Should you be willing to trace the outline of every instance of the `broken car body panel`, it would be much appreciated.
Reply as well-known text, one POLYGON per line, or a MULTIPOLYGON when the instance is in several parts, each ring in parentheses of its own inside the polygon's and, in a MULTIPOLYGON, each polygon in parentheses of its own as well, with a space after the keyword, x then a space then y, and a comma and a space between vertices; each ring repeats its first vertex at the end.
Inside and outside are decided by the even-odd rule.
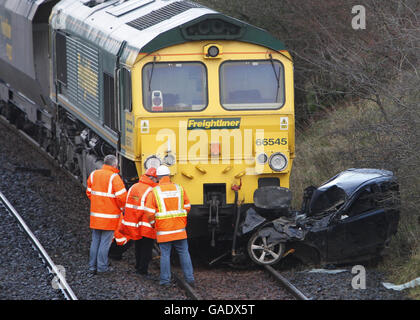
MULTIPOLYGON (((399 190, 396 178, 391 171, 375 169, 348 169, 335 176, 317 188, 309 187, 305 190, 302 208, 300 212, 291 212, 285 215, 284 211, 279 213, 280 217, 270 220, 264 209, 262 215, 259 208, 248 210, 242 228, 242 235, 258 232, 269 245, 280 242, 286 243, 287 249, 293 248, 297 256, 305 261, 309 249, 316 253, 318 262, 331 263, 342 263, 359 260, 366 260, 380 255, 392 235, 396 233, 399 219, 399 190)), ((278 197, 283 196, 279 192, 278 197)))

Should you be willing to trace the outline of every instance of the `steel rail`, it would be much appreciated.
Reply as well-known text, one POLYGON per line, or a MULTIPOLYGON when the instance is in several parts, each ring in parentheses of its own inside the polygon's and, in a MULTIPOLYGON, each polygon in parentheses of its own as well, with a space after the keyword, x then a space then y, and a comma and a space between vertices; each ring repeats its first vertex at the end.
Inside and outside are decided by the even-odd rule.
POLYGON ((19 214, 6 198, 2 192, 0 192, 0 197, 1 201, 6 208, 16 219, 37 250, 44 262, 48 264, 47 269, 48 267, 49 272, 54 274, 59 280, 58 285, 63 294, 67 300, 78 300, 71 288, 66 281, 65 277, 61 273, 46 251, 38 240, 27 225, 19 214))
POLYGON ((265 269, 272 275, 274 276, 279 283, 297 299, 300 300, 311 300, 307 297, 299 290, 285 278, 277 271, 272 267, 268 265, 265 265, 265 269))
POLYGON ((175 280, 179 287, 181 287, 187 294, 192 300, 202 300, 202 299, 192 287, 180 276, 179 276, 177 272, 173 271, 172 272, 172 276, 175 280))
MULTIPOLYGON (((202 300, 202 299, 192 287, 175 271, 173 270, 174 266, 171 266, 171 275, 172 279, 174 279, 177 285, 186 292, 187 296, 191 298, 193 300, 202 300)), ((155 264, 156 268, 159 269, 160 267, 159 263, 155 261, 157 260, 156 259, 160 257, 160 251, 159 246, 155 243, 153 250, 153 256, 152 263, 155 264)))

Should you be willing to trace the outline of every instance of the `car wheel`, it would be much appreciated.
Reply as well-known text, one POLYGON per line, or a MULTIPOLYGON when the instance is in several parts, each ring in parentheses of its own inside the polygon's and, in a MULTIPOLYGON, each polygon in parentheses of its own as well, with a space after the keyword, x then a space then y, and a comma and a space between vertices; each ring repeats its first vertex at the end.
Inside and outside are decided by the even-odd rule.
POLYGON ((260 232, 256 232, 249 240, 247 245, 248 253, 252 261, 260 265, 272 265, 278 262, 282 258, 285 248, 285 244, 281 242, 268 244, 268 237, 260 235, 260 232))

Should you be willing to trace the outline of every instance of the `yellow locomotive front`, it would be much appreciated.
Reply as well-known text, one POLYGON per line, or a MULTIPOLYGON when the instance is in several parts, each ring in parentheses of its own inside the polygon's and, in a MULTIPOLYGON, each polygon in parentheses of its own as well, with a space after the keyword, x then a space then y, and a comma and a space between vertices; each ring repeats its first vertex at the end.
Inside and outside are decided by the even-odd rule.
POLYGON ((235 206, 235 189, 237 201, 244 208, 252 204, 254 191, 261 186, 279 186, 288 188, 294 153, 293 65, 288 52, 271 50, 251 43, 224 40, 220 41, 195 41, 167 47, 149 54, 140 54, 132 70, 133 112, 135 127, 128 139, 133 141, 131 152, 135 153, 137 170, 141 173, 150 166, 167 165, 170 169, 173 181, 182 185, 187 192, 192 204, 188 228, 189 237, 211 236, 213 241, 219 237, 231 236, 233 214, 235 206))

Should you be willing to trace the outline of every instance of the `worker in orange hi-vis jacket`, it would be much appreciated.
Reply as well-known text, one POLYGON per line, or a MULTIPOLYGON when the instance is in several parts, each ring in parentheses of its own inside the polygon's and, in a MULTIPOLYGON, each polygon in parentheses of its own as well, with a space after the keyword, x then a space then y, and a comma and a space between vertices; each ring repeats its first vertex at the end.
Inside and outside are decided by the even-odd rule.
POLYGON ((125 205, 127 193, 124 183, 119 175, 118 161, 115 155, 107 155, 104 159, 104 164, 102 168, 94 171, 90 175, 87 181, 87 188, 86 193, 91 202, 90 211, 90 227, 92 230, 92 240, 90 249, 89 268, 90 272, 94 274, 110 271, 108 260, 108 253, 114 235, 114 231, 117 229, 121 214, 125 205))
POLYGON ((147 215, 144 214, 146 197, 153 189, 153 187, 157 185, 157 180, 156 169, 152 167, 147 170, 144 175, 140 176, 139 182, 133 185, 128 192, 124 216, 121 221, 118 231, 122 238, 117 244, 124 244, 125 239, 134 240, 135 246, 136 268, 136 272, 148 279, 154 279, 154 277, 148 273, 148 267, 152 257, 152 251, 155 239, 156 239, 156 233, 152 223, 147 219, 147 215))
POLYGON ((185 279, 191 286, 194 286, 193 268, 188 248, 186 227, 187 223, 187 215, 191 208, 191 205, 184 189, 179 185, 170 181, 170 169, 163 165, 157 168, 157 174, 159 181, 159 185, 153 188, 153 192, 150 192, 146 199, 146 206, 145 211, 150 222, 155 222, 155 227, 157 239, 161 252, 160 265, 160 284, 164 286, 169 286, 171 281, 170 260, 171 247, 174 246, 178 254, 185 279))

